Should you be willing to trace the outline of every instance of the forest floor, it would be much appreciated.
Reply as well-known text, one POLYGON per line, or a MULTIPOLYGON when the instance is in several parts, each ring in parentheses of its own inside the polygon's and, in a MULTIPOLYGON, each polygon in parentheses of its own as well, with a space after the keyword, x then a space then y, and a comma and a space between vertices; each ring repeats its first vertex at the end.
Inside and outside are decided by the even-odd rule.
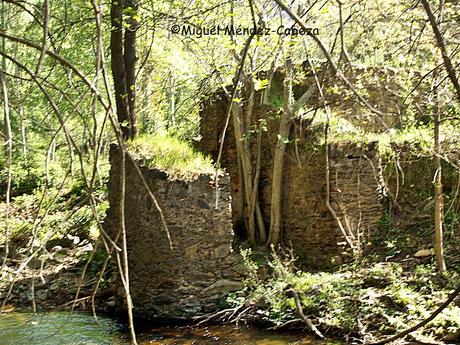
MULTIPOLYGON (((322 271, 309 272, 299 269, 295 258, 291 253, 273 254, 270 259, 262 259, 259 253, 248 250, 242 252, 245 265, 250 269, 243 290, 231 295, 227 299, 228 304, 238 310, 232 318, 265 321, 272 329, 299 328, 307 328, 292 297, 292 291, 296 291, 301 304, 302 311, 324 335, 350 342, 362 341, 370 343, 392 336, 416 324, 430 316, 450 295, 460 284, 458 242, 453 239, 457 236, 450 236, 445 246, 448 271, 442 275, 437 272, 433 252, 431 248, 431 233, 420 228, 404 231, 383 226, 375 236, 375 245, 364 257, 326 272, 322 271)), ((443 312, 425 326, 407 336, 404 340, 425 343, 460 343, 460 298, 457 297, 443 312)), ((228 315, 223 315, 224 319, 228 320, 228 315)))

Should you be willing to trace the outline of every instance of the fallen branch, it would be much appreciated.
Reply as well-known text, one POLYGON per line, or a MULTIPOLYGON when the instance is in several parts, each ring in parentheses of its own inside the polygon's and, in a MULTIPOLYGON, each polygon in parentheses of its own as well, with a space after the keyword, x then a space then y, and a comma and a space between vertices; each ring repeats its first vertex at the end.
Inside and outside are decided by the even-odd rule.
POLYGON ((440 306, 427 318, 420 322, 414 326, 407 329, 393 336, 383 340, 375 342, 369 343, 365 343, 365 345, 381 345, 389 343, 401 338, 402 338, 411 333, 424 326, 434 319, 438 315, 451 303, 455 300, 455 299, 460 293, 460 284, 456 289, 441 306, 440 306))
POLYGON ((232 308, 221 310, 206 317, 205 319, 198 322, 197 325, 200 325, 205 324, 213 320, 218 319, 224 319, 227 314, 231 313, 232 316, 240 309, 245 305, 243 304, 240 305, 240 306, 233 308, 232 308))
POLYGON ((300 298, 297 292, 291 288, 287 291, 287 295, 290 297, 294 298, 296 306, 296 310, 301 319, 305 322, 308 327, 319 337, 322 339, 325 339, 325 337, 317 328, 312 322, 304 313, 301 304, 300 298))
POLYGON ((295 319, 289 320, 279 325, 278 325, 268 328, 268 330, 278 330, 289 327, 290 326, 293 324, 295 324, 301 322, 303 323, 303 320, 299 318, 295 319))

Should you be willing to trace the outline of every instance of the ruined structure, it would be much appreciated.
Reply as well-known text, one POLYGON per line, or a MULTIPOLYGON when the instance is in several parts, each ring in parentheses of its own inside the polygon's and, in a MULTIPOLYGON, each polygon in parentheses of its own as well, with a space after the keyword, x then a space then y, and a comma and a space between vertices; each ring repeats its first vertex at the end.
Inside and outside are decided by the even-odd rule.
MULTIPOLYGON (((126 226, 129 260, 130 285, 135 315, 150 318, 160 315, 164 317, 177 317, 198 315, 216 310, 218 299, 227 292, 238 289, 241 285, 236 256, 232 248, 234 235, 232 230, 228 174, 220 177, 220 201, 217 211, 214 207, 214 197, 213 176, 204 173, 192 180, 169 180, 167 174, 161 171, 140 167, 142 174, 161 206, 171 237, 171 249, 166 231, 161 222, 160 215, 131 160, 126 158, 126 193, 125 208, 126 226)), ((109 185, 109 199, 110 205, 104 226, 114 239, 120 230, 119 219, 120 152, 113 146, 111 152, 111 167, 109 185)), ((119 297, 123 296, 123 290, 120 282, 119 297)))
MULTIPOLYGON (((219 299, 240 287, 244 271, 237 253, 234 230, 241 241, 246 239, 245 228, 244 205, 233 126, 230 120, 226 133, 220 165, 228 172, 219 178, 219 209, 214 209, 215 195, 214 176, 204 173, 191 180, 170 180, 166 172, 140 166, 141 173, 160 204, 171 236, 172 249, 158 211, 131 160, 126 158, 126 198, 125 211, 132 296, 134 304, 134 314, 146 317, 184 317, 211 312, 218 309, 219 299)), ((295 118, 284 161, 282 189, 282 243, 292 249, 305 269, 319 269, 342 263, 351 257, 347 236, 362 253, 373 241, 373 234, 380 225, 384 212, 382 196, 387 195, 390 201, 389 216, 400 213, 399 219, 430 219, 430 205, 425 205, 426 193, 431 193, 432 173, 431 157, 414 157, 405 146, 393 148, 395 156, 387 161, 383 170, 376 142, 336 141, 328 144, 328 172, 326 161, 326 147, 320 139, 326 129, 320 125, 313 129, 305 118, 295 118)), ((262 101, 262 93, 258 90, 253 96, 255 105, 251 112, 250 123, 262 123, 260 154, 254 142, 254 130, 249 133, 251 157, 260 156, 259 200, 264 223, 268 227, 270 223, 271 193, 273 174, 273 158, 279 122, 277 112, 282 101, 282 75, 278 73, 272 81, 270 105, 262 101)), ((225 94, 217 92, 203 103, 201 111, 201 141, 197 148, 217 160, 228 109, 228 100, 225 94)), ((112 146, 109 188, 109 208, 104 227, 114 238, 119 232, 120 151, 112 146)), ((388 115, 384 120, 390 124, 394 119, 393 114, 400 112, 396 96, 390 97, 380 94, 379 98, 387 100, 388 115)), ((452 193, 459 182, 449 168, 444 176, 446 190, 452 193)), ((304 85, 296 85, 294 92, 298 98, 306 89, 304 85)), ((354 108, 348 103, 343 106, 349 110, 354 108)), ((247 103, 244 98, 241 103, 244 109, 247 103)), ((396 224, 402 229, 408 224, 396 224)), ((123 296, 121 284, 119 295, 123 296)), ((338 96, 331 101, 340 101, 338 96)))
MULTIPOLYGON (((300 262, 309 268, 324 268, 348 259, 351 254, 345 250, 347 246, 343 232, 338 225, 340 221, 346 231, 362 252, 371 239, 370 235, 378 226, 383 214, 383 207, 380 199, 383 186, 381 182, 381 166, 376 143, 341 142, 329 144, 329 180, 331 205, 337 216, 335 217, 327 206, 326 169, 325 147, 318 138, 324 133, 324 128, 309 128, 309 124, 300 119, 295 119, 284 162, 282 192, 282 241, 285 245, 292 246, 296 255, 300 257, 300 262)), ((275 102, 282 103, 282 73, 274 74, 270 91, 270 105, 263 101, 263 93, 259 91, 254 94, 254 107, 251 112, 251 124, 264 122, 265 128, 261 137, 259 198, 266 227, 270 225, 271 192, 274 150, 276 145, 279 122, 275 102)), ((223 92, 215 94, 204 102, 200 113, 202 138, 198 148, 216 159, 219 151, 220 141, 226 120, 229 102, 227 96, 223 92)), ((233 125, 230 120, 223 147, 222 164, 230 174, 232 189, 233 224, 237 233, 245 237, 244 207, 233 125)), ((297 85, 294 91, 297 98, 306 91, 307 86, 297 85)), ((254 142, 255 134, 252 134, 251 145, 252 157, 257 157, 257 147, 254 142)), ((244 116, 247 116, 247 98, 241 102, 244 116)))
MULTIPOLYGON (((386 192, 390 200, 388 213, 391 218, 391 222, 394 227, 408 231, 418 228, 429 227, 433 224, 434 201, 433 196, 433 176, 436 174, 431 154, 425 151, 413 143, 405 142, 392 145, 392 156, 386 161, 383 171, 386 192)), ((445 141, 443 151, 444 155, 452 164, 443 159, 442 164, 442 174, 443 192, 445 197, 446 223, 452 223, 447 218, 452 216, 460 207, 459 201, 456 197, 460 185, 458 172, 457 168, 460 156, 456 149, 459 144, 445 141), (449 150, 449 146, 455 150, 449 150)), ((460 233, 460 228, 455 230, 460 233)))

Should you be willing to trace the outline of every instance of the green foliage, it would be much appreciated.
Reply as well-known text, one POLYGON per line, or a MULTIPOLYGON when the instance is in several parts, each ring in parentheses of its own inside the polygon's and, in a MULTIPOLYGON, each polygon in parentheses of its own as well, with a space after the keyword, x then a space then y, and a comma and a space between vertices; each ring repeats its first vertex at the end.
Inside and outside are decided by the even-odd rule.
MULTIPOLYGON (((13 161, 12 168, 12 180, 11 191, 12 195, 19 195, 32 192, 44 182, 45 178, 45 171, 43 163, 37 155, 30 155, 27 157, 19 156, 13 161)), ((0 185, 4 188, 1 188, 3 198, 6 192, 8 169, 3 158, 0 163, 0 168, 1 172, 0 179, 0 185)))
MULTIPOLYGON (((296 317, 294 300, 286 294, 286 288, 291 288, 298 292, 305 314, 312 318, 320 328, 338 329, 342 332, 359 332, 364 325, 369 331, 396 332, 428 316, 447 295, 447 291, 433 281, 435 267, 431 265, 417 266, 413 274, 409 273, 399 263, 376 263, 365 266, 350 266, 334 273, 309 273, 296 269, 294 257, 290 254, 279 255, 274 252, 268 265, 273 273, 266 279, 262 281, 257 274, 261 267, 251 259, 251 251, 247 250, 241 252, 245 264, 249 272, 243 292, 258 308, 257 313, 269 322, 279 325, 296 317)), ((424 329, 424 334, 435 338, 460 326, 460 307, 452 305, 424 329)), ((227 302, 235 304, 242 303, 242 298, 235 300, 234 295, 227 302)), ((455 275, 452 280, 457 281, 459 277, 455 275)))
POLYGON ((147 166, 152 168, 156 168, 167 172, 171 178, 192 178, 202 173, 211 173, 215 172, 210 159, 205 157, 204 155, 195 151, 189 144, 171 136, 163 135, 141 135, 132 140, 128 144, 128 150, 134 159, 141 161, 147 166))

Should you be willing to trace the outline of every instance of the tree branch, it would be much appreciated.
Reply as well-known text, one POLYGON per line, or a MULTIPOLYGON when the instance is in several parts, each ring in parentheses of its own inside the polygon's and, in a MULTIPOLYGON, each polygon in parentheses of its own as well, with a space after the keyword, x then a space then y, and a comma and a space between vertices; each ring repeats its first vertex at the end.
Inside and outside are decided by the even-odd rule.
POLYGON ((443 37, 440 32, 435 18, 429 4, 427 0, 421 0, 422 3, 431 25, 435 36, 437 45, 441 52, 443 60, 444 66, 453 85, 456 90, 457 96, 460 102, 460 84, 457 77, 451 61, 448 55, 446 47, 444 41, 443 37))

